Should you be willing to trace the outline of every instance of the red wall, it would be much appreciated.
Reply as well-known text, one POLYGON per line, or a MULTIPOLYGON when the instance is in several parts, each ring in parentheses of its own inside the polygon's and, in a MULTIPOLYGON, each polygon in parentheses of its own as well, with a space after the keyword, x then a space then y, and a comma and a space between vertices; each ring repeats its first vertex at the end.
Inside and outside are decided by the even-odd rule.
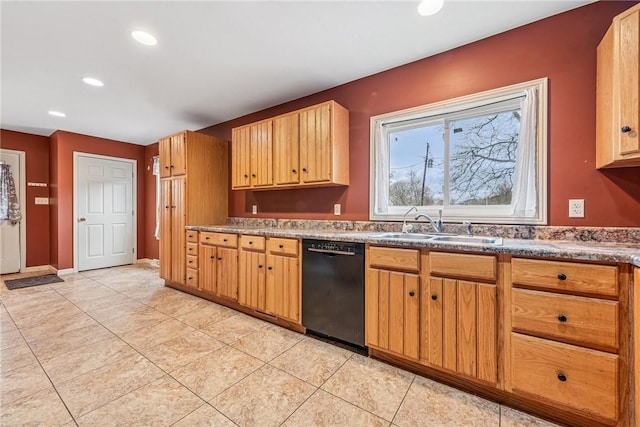
POLYGON ((251 204, 259 204, 259 217, 368 220, 369 198, 369 122, 371 116, 438 101, 544 77, 549 79, 549 225, 602 226, 640 226, 640 173, 638 167, 601 172, 595 169, 595 124, 596 48, 615 15, 638 2, 596 2, 595 3, 518 28, 493 37, 272 108, 204 129, 202 132, 230 140, 233 127, 328 100, 335 100, 350 110, 350 185, 346 188, 334 188, 259 192, 232 191, 230 197, 230 216, 251 217, 251 204), (568 218, 568 202, 569 198, 585 198, 585 219, 568 218), (337 218, 332 215, 333 203, 341 203, 343 215, 337 218))
POLYGON ((144 153, 145 169, 144 173, 145 181, 145 192, 144 196, 145 210, 145 226, 144 230, 145 246, 146 251, 145 258, 155 259, 159 259, 159 242, 155 237, 156 213, 156 177, 152 174, 153 156, 159 155, 159 145, 156 143, 145 147, 144 153))
MULTIPOLYGON (((23 214, 26 219, 24 223, 26 227, 26 267, 49 265, 49 237, 50 233, 49 220, 49 205, 35 205, 35 197, 49 197, 49 187, 32 187, 26 186, 26 206, 22 206, 23 214)), ((41 136, 6 130, 0 130, 0 148, 21 151, 25 152, 26 178, 27 182, 49 183, 49 138, 41 136)))
POLYGON ((58 269, 73 268, 73 152, 80 152, 137 160, 137 258, 143 258, 145 254, 145 180, 145 147, 143 146, 62 131, 56 131, 51 138, 51 154, 50 158, 51 172, 51 196, 53 200, 51 207, 51 264, 58 269))

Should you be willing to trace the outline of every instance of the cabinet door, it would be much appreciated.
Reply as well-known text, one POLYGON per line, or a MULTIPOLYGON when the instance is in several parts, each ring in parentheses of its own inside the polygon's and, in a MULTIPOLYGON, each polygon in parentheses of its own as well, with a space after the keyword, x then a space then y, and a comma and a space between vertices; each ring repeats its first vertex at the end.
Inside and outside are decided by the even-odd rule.
POLYGON ((171 251, 171 273, 172 281, 183 284, 185 280, 186 257, 185 212, 185 179, 183 177, 171 179, 171 251))
POLYGON ((298 184, 300 172, 299 165, 299 114, 295 113, 276 118, 273 122, 274 167, 275 185, 292 184, 298 184))
POLYGON ((640 154, 640 79, 639 75, 640 65, 640 7, 637 7, 627 14, 623 14, 619 20, 619 52, 617 66, 619 66, 619 79, 615 88, 620 104, 619 122, 620 134, 620 146, 619 150, 621 155, 640 154), (631 131, 623 131, 626 126, 631 131))
POLYGON ((494 383, 497 381, 497 332, 496 285, 442 278, 430 277, 428 285, 423 286, 422 318, 429 324, 423 326, 421 335, 422 345, 421 359, 424 363, 494 383))
POLYGON ((250 178, 251 162, 251 141, 250 136, 251 134, 249 126, 238 128, 234 128, 232 131, 232 189, 249 187, 251 182, 250 178))
POLYGON ((172 218, 171 199, 171 194, 172 180, 163 178, 160 182, 160 222, 159 257, 159 261, 160 277, 166 280, 171 280, 171 252, 172 248, 171 241, 171 222, 172 218))
POLYGON ((163 138, 159 140, 159 146, 160 176, 162 178, 171 177, 171 138, 169 137, 167 138, 163 138))
POLYGON ((368 268, 368 273, 366 293, 367 344, 415 359, 419 359, 419 332, 420 328, 419 305, 419 277, 415 274, 397 272, 368 268))
POLYGON ((213 294, 216 293, 216 269, 217 265, 216 248, 215 246, 204 245, 200 245, 199 250, 199 277, 198 282, 200 290, 213 294))
POLYGON ((265 254, 261 252, 245 251, 241 250, 239 256, 239 263, 238 300, 240 304, 265 312, 265 307, 266 297, 265 293, 266 283, 266 263, 265 254))
POLYGON ((299 262, 297 257, 280 256, 269 254, 267 260, 267 279, 265 309, 268 313, 299 323, 300 321, 300 297, 299 262))
POLYGON ((273 167, 272 158, 273 154, 272 141, 272 121, 268 120, 250 126, 251 137, 251 145, 250 149, 251 161, 251 187, 269 186, 273 184, 273 167))
POLYGON ((185 133, 171 136, 171 172, 172 176, 178 176, 186 174, 186 137, 185 133))
POLYGON ((329 104, 324 104, 318 107, 300 112, 300 153, 301 181, 307 183, 331 181, 332 175, 332 160, 331 107, 329 104))
POLYGON ((218 295, 235 300, 238 300, 238 250, 229 248, 217 247, 217 258, 216 275, 217 291, 218 295))

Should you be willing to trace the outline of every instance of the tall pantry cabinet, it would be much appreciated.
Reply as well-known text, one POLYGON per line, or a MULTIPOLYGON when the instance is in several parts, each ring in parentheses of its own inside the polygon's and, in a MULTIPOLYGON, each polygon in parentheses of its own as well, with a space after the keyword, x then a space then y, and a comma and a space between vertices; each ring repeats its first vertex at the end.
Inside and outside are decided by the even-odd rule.
POLYGON ((160 277, 168 281, 180 284, 185 284, 186 260, 186 247, 185 226, 190 225, 201 225, 222 224, 226 222, 228 214, 228 141, 190 131, 184 131, 159 139, 160 169, 160 250, 159 256, 160 277))

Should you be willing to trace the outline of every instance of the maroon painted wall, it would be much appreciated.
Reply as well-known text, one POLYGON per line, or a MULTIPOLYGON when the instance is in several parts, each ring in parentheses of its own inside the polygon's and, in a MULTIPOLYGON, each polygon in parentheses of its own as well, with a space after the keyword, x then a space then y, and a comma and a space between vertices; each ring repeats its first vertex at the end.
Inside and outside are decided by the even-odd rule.
POLYGON ((246 191, 232 191, 230 197, 230 216, 251 217, 251 205, 259 204, 260 217, 368 220, 369 198, 369 122, 371 116, 487 90, 543 77, 549 77, 549 131, 548 148, 549 224, 554 225, 599 226, 640 226, 640 168, 600 171, 595 169, 595 124, 596 48, 615 15, 638 2, 596 2, 595 3, 431 57, 202 130, 202 132, 230 140, 232 127, 333 99, 350 110, 350 185, 346 188, 334 188, 256 192, 246 191), (585 198, 585 219, 568 218, 568 202, 569 198, 585 198), (342 203, 343 216, 337 217, 332 215, 333 203, 342 203))
POLYGON ((145 177, 145 192, 144 196, 145 210, 145 225, 144 229, 145 249, 146 249, 145 258, 155 259, 159 259, 159 242, 155 237, 156 211, 156 177, 152 174, 153 156, 159 155, 159 145, 156 143, 145 147, 144 155, 145 167, 144 175, 145 177))
POLYGON ((72 133, 63 131, 56 131, 51 138, 51 154, 50 158, 51 180, 51 195, 52 199, 50 221, 51 219, 51 264, 58 269, 65 269, 73 267, 73 152, 79 152, 109 156, 137 160, 137 258, 145 258, 145 211, 146 207, 145 192, 145 147, 128 143, 72 133))
MULTIPOLYGON (((49 187, 32 187, 26 186, 26 206, 21 207, 26 221, 22 223, 26 226, 26 267, 49 265, 49 238, 50 234, 49 217, 49 205, 35 205, 35 197, 49 197, 49 187)), ((26 182, 49 183, 49 137, 35 135, 6 130, 0 130, 0 148, 21 151, 25 152, 26 176, 26 182)))

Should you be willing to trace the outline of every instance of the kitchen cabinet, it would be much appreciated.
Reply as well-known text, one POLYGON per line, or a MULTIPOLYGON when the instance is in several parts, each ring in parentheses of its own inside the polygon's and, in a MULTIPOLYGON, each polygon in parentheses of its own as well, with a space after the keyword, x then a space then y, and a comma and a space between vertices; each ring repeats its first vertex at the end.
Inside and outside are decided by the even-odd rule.
POLYGON ((634 166, 640 166, 640 84, 640 5, 636 5, 614 18, 612 23, 598 47, 597 54, 596 150, 596 164, 597 168, 634 166))
POLYGON ((238 265, 237 234, 201 232, 199 240, 200 244, 199 250, 200 254, 199 265, 199 279, 198 279, 200 290, 226 298, 233 300, 238 300, 238 265))
POLYGON ((233 129, 232 134, 232 189, 267 189, 340 185, 349 185, 349 113, 345 108, 333 101, 327 102, 233 129))
POLYGON ((528 259, 515 257, 511 261, 511 288, 510 379, 508 386, 514 393, 565 406, 589 415, 595 419, 610 423, 618 419, 620 410, 620 344, 619 275, 618 266, 561 261, 528 259))
POLYGON ((300 243, 298 239, 280 238, 269 238, 266 243, 266 259, 267 271, 265 295, 265 312, 299 324, 301 321, 301 291, 299 249, 300 243))
MULTIPOLYGON (((159 141, 161 181, 160 179, 160 257, 159 261, 160 277, 167 281, 185 285, 186 280, 187 262, 185 226, 190 225, 218 224, 225 223, 228 215, 228 145, 227 141, 194 132, 185 131, 162 139, 159 141)), ((193 275, 190 284, 195 285, 193 275)))
POLYGON ((187 246, 186 255, 186 270, 185 285, 190 288, 195 289, 199 289, 198 282, 199 271, 198 263, 199 265, 198 248, 199 250, 198 241, 198 231, 187 230, 186 233, 186 248, 187 246))
POLYGON ((419 358, 419 341, 420 319, 419 304, 420 298, 419 253, 417 249, 370 247, 368 251, 368 256, 365 294, 366 308, 366 341, 368 346, 373 346, 415 360, 419 358))
POLYGON ((428 279, 423 282, 421 313, 425 327, 421 330, 421 358, 422 363, 495 384, 497 383, 497 288, 495 283, 497 279, 496 258, 491 255, 460 254, 437 252, 430 252, 428 256, 428 279))
POLYGON ((273 127, 273 120, 265 120, 238 128, 232 129, 232 188, 259 188, 273 185, 273 147, 272 143, 273 127))
POLYGON ((266 312, 266 250, 265 238, 260 236, 243 235, 240 237, 239 262, 239 278, 238 301, 240 304, 254 309, 259 311, 266 312))

